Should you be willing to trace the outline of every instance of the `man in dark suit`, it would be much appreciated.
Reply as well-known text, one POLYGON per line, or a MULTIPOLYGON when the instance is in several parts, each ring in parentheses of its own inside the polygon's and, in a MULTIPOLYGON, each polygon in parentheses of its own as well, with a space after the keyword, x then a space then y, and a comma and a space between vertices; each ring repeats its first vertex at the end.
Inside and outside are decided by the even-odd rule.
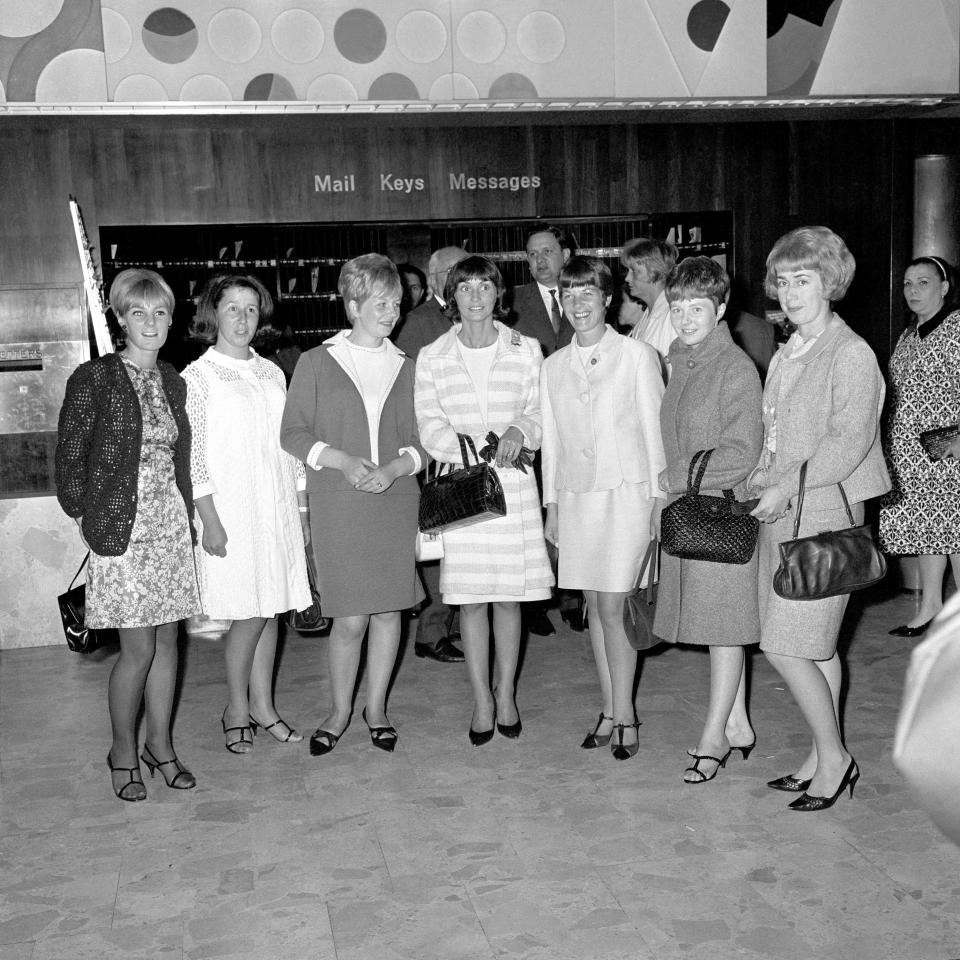
POLYGON ((431 255, 428 266, 428 297, 422 304, 411 311, 397 328, 394 338, 396 345, 415 361, 421 348, 435 340, 450 329, 451 322, 444 314, 445 304, 443 296, 447 275, 452 267, 469 255, 463 248, 450 246, 439 249, 431 255))
MULTIPOLYGON (((575 252, 573 242, 556 226, 546 224, 535 227, 527 236, 525 249, 532 282, 516 287, 513 292, 510 321, 517 331, 538 340, 546 356, 569 344, 574 336, 574 329, 560 308, 559 274, 563 266, 575 252)), ((554 635, 555 631, 543 603, 537 602, 524 605, 523 612, 524 623, 530 632, 542 636, 554 635)), ((582 610, 579 592, 558 591, 561 616, 576 630, 583 630, 582 610)), ((539 457, 536 462, 539 482, 539 457)), ((548 544, 548 552, 553 546, 548 544)))
MULTIPOLYGON (((425 302, 410 312, 402 323, 396 336, 396 345, 415 361, 421 348, 432 342, 450 329, 451 322, 444 314, 445 303, 443 296, 447 275, 453 266, 468 255, 461 247, 444 247, 431 254, 428 266, 428 296, 425 302)), ((444 662, 463 662, 464 654, 453 642, 455 612, 441 602, 439 584, 439 561, 431 561, 419 565, 428 596, 425 606, 421 608, 417 617, 417 629, 414 647, 417 656, 444 662)))
POLYGON ((559 228, 551 225, 543 225, 535 228, 528 236, 526 242, 526 256, 533 282, 516 287, 513 292, 510 321, 516 331, 539 340, 546 356, 570 343, 575 331, 560 309, 558 281, 560 271, 573 252, 573 245, 559 228))

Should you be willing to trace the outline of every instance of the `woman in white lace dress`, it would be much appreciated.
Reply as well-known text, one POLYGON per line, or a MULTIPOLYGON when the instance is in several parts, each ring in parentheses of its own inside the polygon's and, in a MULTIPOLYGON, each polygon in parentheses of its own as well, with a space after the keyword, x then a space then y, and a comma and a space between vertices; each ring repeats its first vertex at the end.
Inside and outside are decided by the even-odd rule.
POLYGON ((202 291, 191 329, 194 337, 214 344, 182 373, 188 384, 187 409, 193 432, 191 468, 196 509, 201 525, 200 547, 195 552, 203 613, 212 618, 232 621, 225 638, 228 703, 222 718, 226 748, 236 754, 252 750, 252 731, 261 726, 280 742, 301 741, 302 737, 280 718, 274 706, 272 685, 277 636, 277 614, 311 605, 303 543, 310 537, 305 512, 298 512, 297 481, 303 466, 279 448, 280 421, 286 396, 283 372, 273 363, 260 357, 249 346, 261 319, 268 320, 273 306, 268 292, 255 277, 219 274, 210 280, 202 291))

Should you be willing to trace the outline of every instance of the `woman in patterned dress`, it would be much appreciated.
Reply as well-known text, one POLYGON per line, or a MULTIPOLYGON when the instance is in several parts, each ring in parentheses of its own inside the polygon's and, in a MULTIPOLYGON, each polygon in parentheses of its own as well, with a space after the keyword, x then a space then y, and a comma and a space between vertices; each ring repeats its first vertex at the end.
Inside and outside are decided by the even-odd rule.
POLYGON ((173 367, 157 358, 169 331, 175 299, 161 276, 149 270, 125 270, 115 278, 108 298, 120 328, 112 330, 118 350, 83 364, 70 376, 59 421, 56 467, 57 496, 65 512, 77 521, 83 542, 91 550, 86 587, 86 623, 89 628, 118 628, 120 653, 109 679, 108 698, 113 740, 107 759, 115 795, 126 802, 147 798, 138 763, 136 723, 142 702, 145 707, 146 736, 141 757, 153 775, 158 768, 171 789, 193 788, 197 780, 179 762, 172 747, 170 726, 177 672, 177 622, 199 610, 192 551, 192 500, 189 471, 190 429, 185 409, 186 385, 173 367))
POLYGON ((260 321, 270 319, 273 300, 256 277, 225 274, 212 277, 202 291, 192 326, 193 336, 214 345, 183 371, 188 385, 187 409, 193 432, 191 468, 196 509, 201 522, 201 547, 195 551, 202 609, 207 617, 232 621, 224 638, 228 702, 221 719, 227 751, 243 755, 252 749, 252 733, 261 726, 278 742, 298 742, 304 738, 280 718, 274 705, 273 686, 278 614, 310 606, 304 546, 310 535, 305 493, 296 492, 304 467, 280 449, 279 435, 286 390, 282 370, 249 348, 260 321))
POLYGON ((416 363, 415 406, 421 441, 427 452, 441 462, 459 464, 462 456, 457 433, 471 436, 478 451, 485 445, 489 431, 500 437, 493 467, 501 481, 507 505, 507 515, 445 533, 440 583, 444 604, 460 605, 461 633, 475 705, 468 736, 475 746, 491 740, 494 727, 504 736, 515 740, 523 729, 515 701, 515 683, 520 641, 520 602, 550 598, 553 579, 546 552, 536 482, 531 468, 523 472, 514 466, 523 446, 536 451, 542 438, 538 380, 543 355, 538 341, 510 330, 494 317, 502 317, 503 278, 495 265, 484 257, 472 256, 457 263, 448 274, 444 295, 455 326, 421 351, 416 363), (492 604, 496 656, 493 692, 490 685, 488 604, 492 604))
POLYGON ((917 439, 922 431, 957 424, 960 419, 960 310, 956 310, 952 268, 943 258, 925 255, 912 261, 905 271, 903 293, 915 319, 900 337, 889 363, 891 401, 886 450, 894 486, 886 498, 880 516, 880 539, 887 553, 917 555, 922 593, 919 607, 910 621, 889 631, 893 636, 916 637, 923 634, 943 605, 943 578, 949 556, 955 580, 960 583, 960 441, 955 439, 941 460, 932 460, 917 439))
POLYGON ((418 440, 413 410, 413 363, 388 340, 400 314, 401 283, 395 266, 381 254, 366 254, 345 263, 337 283, 351 326, 303 355, 295 371, 282 421, 281 441, 285 449, 308 465, 307 483, 314 548, 324 612, 334 619, 328 645, 332 708, 310 739, 310 754, 317 756, 332 752, 350 721, 363 643, 367 635, 366 705, 362 714, 374 746, 392 753, 399 735, 386 716, 386 699, 400 644, 401 612, 424 599, 416 572, 414 555, 419 489, 415 475, 428 459, 418 440))

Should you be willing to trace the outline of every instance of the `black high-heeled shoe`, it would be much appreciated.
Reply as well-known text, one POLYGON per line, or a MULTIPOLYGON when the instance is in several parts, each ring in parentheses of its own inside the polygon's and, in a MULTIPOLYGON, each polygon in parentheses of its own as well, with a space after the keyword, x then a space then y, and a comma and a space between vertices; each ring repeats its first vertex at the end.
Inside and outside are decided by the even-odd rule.
POLYGON ((338 735, 329 731, 318 728, 311 736, 309 742, 309 751, 312 756, 321 756, 333 751, 343 733, 338 735))
POLYGON ((586 749, 593 749, 608 745, 611 738, 612 733, 605 735, 598 735, 597 731, 606 719, 613 722, 613 717, 604 715, 601 711, 596 725, 593 731, 587 735, 581 744, 581 748, 586 749))
POLYGON ((742 760, 746 761, 748 759, 749 755, 754 749, 756 745, 756 739, 751 744, 743 746, 731 745, 731 752, 736 751, 741 752, 742 760))
POLYGON ((123 785, 118 789, 110 782, 117 798, 129 802, 136 802, 145 800, 147 796, 145 787, 142 780, 139 768, 120 768, 113 765, 109 752, 106 761, 111 774, 115 772, 124 772, 129 774, 128 782, 123 785), (135 788, 139 786, 143 793, 134 790, 134 796, 126 793, 131 787, 135 788))
MULTIPOLYGON (((471 721, 471 726, 468 731, 468 736, 472 745, 477 746, 483 745, 492 740, 494 732, 494 725, 489 730, 477 731, 473 728, 471 721)), ((494 724, 496 727, 496 707, 494 707, 493 716, 494 724)))
POLYGON ((574 632, 583 632, 586 626, 586 617, 584 600, 581 598, 575 607, 561 608, 560 613, 561 618, 574 632))
POLYGON ((182 766, 176 756, 166 761, 157 761, 149 747, 145 745, 140 757, 150 772, 152 779, 156 769, 160 769, 167 786, 174 789, 182 790, 191 789, 196 786, 196 780, 193 774, 182 766), (176 771, 171 778, 163 768, 172 764, 176 771))
POLYGON ((621 761, 631 758, 638 752, 639 746, 639 740, 632 744, 624 744, 623 739, 624 730, 627 728, 632 728, 638 731, 640 723, 638 720, 630 724, 616 724, 614 729, 617 733, 617 741, 610 744, 612 754, 615 760, 621 761))
POLYGON ((230 752, 236 754, 245 754, 251 751, 253 747, 252 732, 250 726, 239 726, 227 727, 225 721, 226 707, 221 718, 221 722, 225 738, 225 748, 230 752), (239 730, 239 737, 231 738, 230 734, 239 730))
POLYGON ((522 723, 518 713, 516 722, 511 724, 503 724, 498 721, 495 724, 497 731, 503 736, 510 739, 518 739, 522 731, 522 723))
POLYGON ((888 635, 897 637, 910 638, 915 638, 924 635, 932 623, 934 618, 931 619, 915 627, 912 627, 906 624, 897 627, 888 631, 888 635))
POLYGON ((787 775, 767 782, 767 786, 778 791, 798 793, 804 792, 811 782, 811 779, 799 779, 791 775, 787 775))
POLYGON ((295 742, 300 742, 304 739, 303 735, 293 728, 280 717, 271 724, 266 725, 255 719, 250 713, 249 717, 251 730, 254 736, 256 736, 258 728, 262 729, 266 732, 275 740, 280 743, 295 742), (274 733, 274 729, 279 727, 285 728, 286 734, 282 735, 282 729, 274 733))
POLYGON ((362 712, 362 717, 368 728, 372 744, 385 752, 393 752, 398 740, 398 731, 391 725, 372 727, 367 719, 366 714, 366 707, 362 712))
POLYGON ((690 784, 696 784, 708 782, 715 778, 720 769, 725 767, 727 760, 732 752, 732 747, 720 758, 707 755, 689 754, 695 762, 684 770, 684 774, 690 773, 694 774, 697 778, 688 780, 684 775, 683 782, 690 784), (709 776, 702 771, 699 766, 701 761, 711 761, 717 765, 709 776))
POLYGON ((833 806, 845 788, 849 787, 849 794, 852 799, 854 786, 859 779, 860 773, 858 766, 852 757, 850 763, 835 793, 831 796, 812 796, 805 792, 799 798, 788 805, 791 809, 803 812, 812 812, 827 809, 833 806))

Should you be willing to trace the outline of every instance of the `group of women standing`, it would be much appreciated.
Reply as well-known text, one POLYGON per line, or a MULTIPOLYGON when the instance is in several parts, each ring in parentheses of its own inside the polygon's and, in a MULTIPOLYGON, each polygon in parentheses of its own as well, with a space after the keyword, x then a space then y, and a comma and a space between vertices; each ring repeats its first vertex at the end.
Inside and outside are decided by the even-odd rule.
POLYGON ((70 380, 61 419, 57 467, 60 500, 92 549, 88 604, 90 626, 120 626, 121 652, 109 686, 114 739, 108 759, 117 796, 132 801, 146 796, 136 757, 135 718, 145 697, 147 725, 143 760, 177 789, 196 784, 173 753, 169 728, 176 664, 176 621, 197 612, 231 621, 226 645, 228 701, 222 720, 228 750, 246 753, 258 725, 283 742, 303 739, 277 714, 271 693, 277 614, 310 604, 302 544, 313 548, 325 613, 334 619, 329 644, 332 706, 309 741, 312 755, 331 752, 350 722, 364 636, 368 636, 365 720, 373 745, 392 752, 400 735, 386 715, 386 698, 400 639, 400 613, 423 598, 414 562, 420 472, 430 459, 459 465, 463 435, 479 450, 496 434, 491 466, 505 491, 506 516, 445 533, 441 578, 443 600, 461 607, 461 630, 474 704, 467 736, 476 746, 523 731, 516 698, 521 602, 548 598, 553 582, 544 539, 558 546, 558 586, 584 591, 600 688, 600 717, 582 747, 608 746, 617 761, 636 755, 639 741, 634 696, 637 656, 623 632, 623 608, 666 503, 684 493, 690 461, 699 450, 712 450, 702 493, 733 489, 762 523, 758 550, 748 564, 728 565, 664 557, 655 631, 668 641, 710 647, 711 684, 704 725, 683 777, 689 784, 711 781, 736 749, 746 758, 756 742, 746 705, 744 648, 757 641, 799 704, 812 733, 812 748, 791 773, 768 784, 801 795, 790 806, 807 811, 828 808, 860 773, 840 736, 837 636, 847 597, 801 603, 781 599, 771 589, 779 541, 792 538, 792 507, 806 463, 806 499, 800 534, 848 526, 838 483, 860 518, 864 501, 890 489, 878 432, 884 384, 871 349, 831 309, 853 280, 854 259, 836 234, 819 226, 794 231, 779 240, 767 260, 767 286, 797 330, 775 358, 763 393, 751 360, 734 346, 723 320, 729 281, 721 266, 703 256, 680 262, 665 289, 674 331, 666 388, 654 349, 605 325, 613 279, 602 262, 575 256, 560 273, 561 304, 577 336, 544 362, 539 345, 501 323, 504 282, 495 264, 477 255, 461 260, 449 273, 444 296, 453 325, 412 362, 388 340, 400 313, 402 284, 390 260, 372 253, 346 263, 338 283, 351 327, 301 357, 284 400, 283 375, 249 349, 258 321, 270 312, 269 294, 251 277, 215 277, 201 297, 194 329, 214 345, 180 377, 156 357, 169 329, 173 295, 156 273, 126 270, 111 288, 111 304, 128 340, 119 353, 83 364, 70 380), (527 454, 541 448, 544 517, 527 454), (196 579, 189 558, 194 508, 197 520, 196 579))

